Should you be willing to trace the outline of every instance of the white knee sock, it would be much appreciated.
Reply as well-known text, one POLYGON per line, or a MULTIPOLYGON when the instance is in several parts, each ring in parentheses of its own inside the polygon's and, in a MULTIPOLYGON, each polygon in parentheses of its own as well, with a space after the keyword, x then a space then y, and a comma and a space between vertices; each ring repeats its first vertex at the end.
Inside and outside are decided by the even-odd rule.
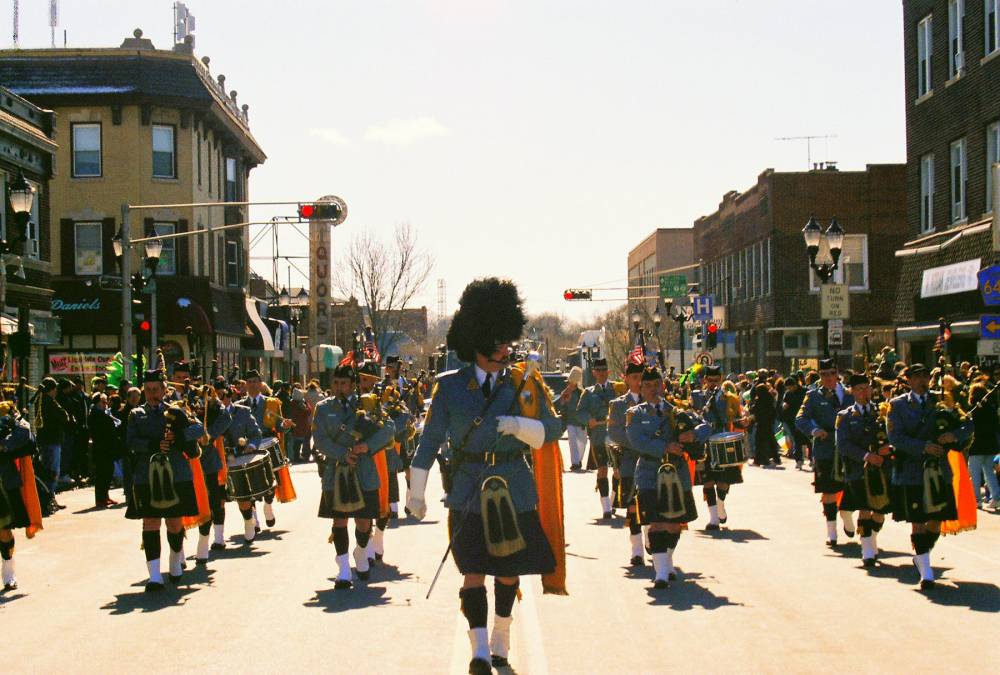
POLYGON ((488 635, 487 628, 482 627, 469 630, 468 633, 472 650, 472 654, 473 658, 484 660, 490 662, 490 650, 488 642, 488 635))
POLYGON ((219 544, 224 544, 224 524, 221 523, 213 525, 214 537, 214 543, 219 544))
POLYGON ((509 654, 510 636, 510 628, 512 621, 512 617, 507 617, 495 616, 494 623, 489 645, 489 650, 491 654, 499 657, 507 658, 509 654))

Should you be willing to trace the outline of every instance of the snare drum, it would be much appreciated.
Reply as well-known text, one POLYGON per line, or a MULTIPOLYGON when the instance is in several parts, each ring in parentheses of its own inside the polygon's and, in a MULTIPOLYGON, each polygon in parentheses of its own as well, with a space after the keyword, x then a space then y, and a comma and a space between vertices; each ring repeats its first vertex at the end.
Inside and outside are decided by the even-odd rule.
POLYGON ((747 440, 744 432, 727 432, 712 435, 708 440, 708 463, 711 469, 716 469, 739 466, 747 462, 747 440))
POLYGON ((264 451, 251 454, 247 454, 230 457, 227 466, 227 496, 228 500, 248 501, 264 495, 275 485, 274 473, 270 455, 264 451))
POLYGON ((267 452, 270 456, 272 467, 275 471, 289 463, 287 456, 277 437, 268 437, 261 440, 257 447, 258 452, 267 452))

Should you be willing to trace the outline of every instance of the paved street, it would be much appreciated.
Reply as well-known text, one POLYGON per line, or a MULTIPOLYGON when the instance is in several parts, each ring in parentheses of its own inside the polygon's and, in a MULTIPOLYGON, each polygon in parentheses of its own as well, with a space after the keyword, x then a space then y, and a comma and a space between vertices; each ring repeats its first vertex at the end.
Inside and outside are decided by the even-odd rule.
MULTIPOLYGON (((747 483, 734 489, 729 503, 729 529, 710 537, 703 530, 704 516, 682 537, 676 558, 684 580, 654 595, 650 589, 651 566, 635 573, 626 567, 628 549, 620 518, 610 525, 593 520, 598 508, 591 474, 566 474, 569 597, 542 596, 538 581, 523 585, 524 601, 516 606, 511 663, 516 673, 648 673, 670 670, 796 672, 942 672, 982 666, 984 655, 972 637, 995 633, 1000 605, 1000 516, 982 515, 979 531, 942 540, 933 558, 944 584, 930 596, 917 592, 905 526, 891 522, 881 536, 885 564, 870 573, 861 568, 856 543, 832 554, 823 546, 824 528, 808 475, 792 470, 747 470, 747 483)), ((277 508, 278 524, 248 550, 239 545, 236 509, 230 507, 231 547, 203 572, 190 564, 181 587, 156 596, 144 595, 145 568, 139 547, 138 524, 125 521, 121 510, 90 512, 90 491, 62 495, 68 507, 31 543, 19 537, 18 558, 21 589, 0 599, 7 672, 221 672, 360 672, 464 673, 470 652, 457 599, 458 575, 450 561, 430 601, 423 599, 445 545, 437 474, 430 477, 431 510, 424 524, 403 521, 386 535, 386 562, 352 592, 333 591, 334 548, 326 542, 329 524, 316 518, 319 484, 313 466, 295 468, 299 501, 277 508), (163 654, 154 662, 148 658, 153 644, 163 654)), ((185 548, 193 555, 195 538, 185 548)))

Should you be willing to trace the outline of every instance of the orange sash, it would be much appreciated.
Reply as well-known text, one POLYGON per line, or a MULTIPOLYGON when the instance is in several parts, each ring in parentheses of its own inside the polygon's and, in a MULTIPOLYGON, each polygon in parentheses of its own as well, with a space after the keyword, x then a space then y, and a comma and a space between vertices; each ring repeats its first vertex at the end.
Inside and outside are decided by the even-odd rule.
POLYGON ((207 522, 211 519, 211 510, 208 498, 207 489, 203 470, 199 458, 189 459, 188 460, 193 476, 193 484, 199 513, 195 516, 186 516, 182 517, 182 524, 185 529, 191 529, 207 522))
POLYGON ((26 456, 15 460, 22 482, 20 492, 29 520, 29 524, 25 529, 26 536, 30 539, 34 537, 37 532, 43 529, 42 515, 33 466, 32 458, 26 456))
POLYGON ((225 448, 222 436, 218 436, 213 442, 214 447, 219 456, 222 468, 218 473, 218 483, 221 487, 225 487, 227 484, 228 469, 225 448))
POLYGON ((947 454, 953 477, 953 484, 958 514, 958 520, 941 522, 941 535, 955 534, 976 529, 977 525, 977 506, 973 486, 964 455, 960 452, 952 451, 947 454))
POLYGON ((372 456, 375 464, 379 479, 379 487, 378 492, 380 517, 387 517, 390 511, 389 502, 389 490, 387 461, 384 450, 372 456))

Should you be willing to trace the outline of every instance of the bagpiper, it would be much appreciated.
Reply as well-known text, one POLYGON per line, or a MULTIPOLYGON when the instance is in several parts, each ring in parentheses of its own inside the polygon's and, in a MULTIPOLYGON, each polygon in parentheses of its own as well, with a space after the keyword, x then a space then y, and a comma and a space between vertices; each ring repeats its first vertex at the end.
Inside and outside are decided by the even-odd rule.
POLYGON ((31 456, 35 450, 34 438, 27 420, 21 418, 13 402, 3 401, 0 405, 0 575, 4 591, 12 591, 18 588, 15 565, 15 529, 24 528, 28 538, 32 538, 42 526, 42 513, 34 477, 34 470, 31 456))
POLYGON ((628 391, 610 402, 607 423, 607 438, 612 442, 612 455, 617 466, 619 477, 619 482, 614 495, 616 508, 626 508, 626 524, 628 528, 630 549, 630 566, 641 566, 645 565, 642 530, 636 504, 633 498, 633 484, 638 455, 629 442, 626 429, 627 410, 641 403, 641 380, 644 370, 643 364, 630 361, 625 366, 624 380, 628 391))
MULTIPOLYGON (((704 368, 702 381, 703 389, 691 391, 692 408, 712 427, 713 433, 732 432, 744 425, 741 406, 739 397, 723 390, 721 367, 715 365, 704 368)), ((703 497, 708 506, 710 519, 705 529, 712 531, 720 529, 720 525, 727 522, 728 516, 725 505, 730 487, 743 482, 741 466, 716 468, 706 465, 700 477, 703 488, 703 497)))
POLYGON ((596 490, 599 494, 602 510, 602 518, 608 520, 613 516, 608 471, 610 458, 607 447, 608 417, 610 403, 616 396, 613 386, 609 381, 609 373, 607 359, 599 358, 593 361, 591 370, 595 380, 595 384, 585 389, 578 404, 578 418, 586 425, 591 450, 597 465, 596 490))

